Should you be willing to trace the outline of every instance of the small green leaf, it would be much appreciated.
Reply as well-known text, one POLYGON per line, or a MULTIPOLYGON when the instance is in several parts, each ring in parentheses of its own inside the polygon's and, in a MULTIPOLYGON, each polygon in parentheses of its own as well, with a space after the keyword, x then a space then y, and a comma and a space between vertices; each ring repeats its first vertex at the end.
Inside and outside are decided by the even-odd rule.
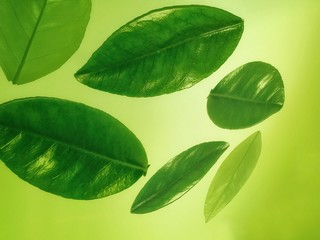
POLYGON ((191 87, 214 72, 225 62, 235 49, 241 37, 243 30, 243 20, 236 16, 223 10, 206 6, 191 5, 189 6, 175 6, 154 10, 135 19, 123 26, 111 35, 80 70, 76 72, 75 76, 80 82, 93 88, 112 93, 136 97, 147 97, 165 94, 191 87))
POLYGON ((152 176, 139 193, 133 203, 131 209, 131 213, 147 213, 161 208, 173 202, 181 197, 195 185, 196 185, 228 147, 228 143, 224 142, 207 142, 194 146, 178 155, 166 164, 152 176))
POLYGON ((228 204, 236 195, 243 186, 253 171, 260 155, 261 149, 261 132, 256 132, 247 138, 234 149, 231 153, 220 166, 210 186, 206 197, 204 211, 206 222, 210 220, 228 204))
POLYGON ((14 173, 27 182, 44 190, 67 198, 80 199, 94 199, 104 197, 122 191, 130 186, 146 173, 147 167, 147 158, 143 147, 135 135, 116 119, 101 111, 82 104, 64 100, 52 98, 37 97, 11 101, 0 105, 0 158, 14 173))
POLYGON ((0 25, 0 64, 8 80, 15 84, 23 84, 32 81, 45 75, 57 69, 68 60, 73 53, 77 50, 83 38, 90 15, 91 7, 91 0, 79 0, 75 1, 69 0, 29 0, 25 1, 17 0, 0 0, 0 14, 1 18, 0 25))
POLYGON ((279 71, 269 64, 261 62, 250 62, 240 67, 229 74, 224 78, 221 81, 215 88, 211 90, 207 103, 207 108, 208 114, 212 121, 219 127, 229 129, 236 129, 250 127, 264 120, 281 109, 284 103, 284 86, 279 71))

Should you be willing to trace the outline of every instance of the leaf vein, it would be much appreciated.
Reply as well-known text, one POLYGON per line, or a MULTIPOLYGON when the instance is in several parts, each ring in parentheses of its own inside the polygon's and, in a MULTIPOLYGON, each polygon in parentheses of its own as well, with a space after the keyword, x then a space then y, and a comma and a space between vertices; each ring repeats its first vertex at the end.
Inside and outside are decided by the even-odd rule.
POLYGON ((223 94, 215 93, 211 93, 210 92, 209 97, 219 98, 223 98, 231 100, 245 102, 264 105, 269 105, 282 106, 282 104, 281 103, 273 102, 267 102, 259 101, 252 99, 236 96, 232 96, 223 94))
POLYGON ((15 84, 16 82, 17 84, 18 78, 19 78, 28 55, 31 49, 32 44, 36 34, 38 28, 42 19, 47 3, 48 0, 45 0, 42 7, 34 28, 29 41, 27 45, 26 49, 22 58, 15 76, 14 77, 12 82, 15 84))
MULTIPOLYGON (((239 23, 238 23, 225 27, 206 32, 192 37, 187 38, 183 40, 165 47, 160 48, 153 51, 134 58, 128 60, 124 62, 120 62, 104 66, 99 70, 95 71, 96 74, 112 69, 117 66, 124 66, 141 60, 142 59, 147 58, 151 56, 156 55, 168 50, 185 44, 186 43, 209 36, 211 36, 219 33, 226 32, 236 29, 243 24, 241 23, 243 22, 239 23)), ((74 75, 78 76, 87 73, 81 73, 81 69, 74 75)))
MULTIPOLYGON (((18 134, 22 134, 24 132, 32 136, 48 140, 50 142, 54 142, 57 144, 61 145, 79 152, 83 152, 85 154, 97 157, 106 160, 106 161, 121 165, 125 167, 126 167, 142 171, 146 174, 147 168, 147 167, 135 165, 128 162, 123 161, 103 155, 100 153, 94 152, 91 150, 85 149, 74 145, 69 143, 63 142, 63 141, 52 138, 34 132, 23 130, 18 131, 21 132, 18 134)), ((1 123, 0 124, 1 125, 5 127, 10 128, 10 126, 6 126, 1 123)))

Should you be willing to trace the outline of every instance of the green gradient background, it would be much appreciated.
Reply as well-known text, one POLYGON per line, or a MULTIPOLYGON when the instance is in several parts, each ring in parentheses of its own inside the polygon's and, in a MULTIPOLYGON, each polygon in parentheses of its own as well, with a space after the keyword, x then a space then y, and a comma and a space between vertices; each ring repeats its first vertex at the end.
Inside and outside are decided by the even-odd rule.
POLYGON ((17 98, 33 96, 51 96, 82 102, 105 111, 117 118, 135 133, 145 146, 151 165, 147 176, 142 178, 132 187, 125 191, 107 198, 91 201, 78 201, 66 199, 41 191, 21 180, 0 162, 0 240, 58 240, 62 239, 77 240, 127 239, 136 240, 174 240, 178 239, 191 240, 288 240, 320 240, 320 127, 320 97, 319 93, 320 83, 320 28, 320 0, 271 0, 267 1, 247 0, 201 0, 197 1, 183 0, 163 0, 159 1, 133 0, 112 1, 102 0, 93 0, 92 16, 82 45, 73 57, 60 69, 34 82, 20 86, 11 86, 0 69, 0 103, 17 98), (196 4, 208 5, 222 8, 244 18, 245 22, 245 29, 243 37, 237 49, 227 62, 213 75, 190 89, 169 95, 145 99, 129 98, 96 91, 80 84, 73 77, 73 73, 78 69, 112 32, 133 18, 155 8, 179 4, 196 4), (256 130, 262 130, 263 148, 257 167, 247 183, 232 202, 208 224, 204 224, 203 207, 206 192, 217 168, 221 161, 186 195, 178 201, 156 212, 144 215, 134 215, 129 212, 131 204, 139 190, 154 172, 171 158, 190 146, 206 141, 217 140, 225 140, 231 143, 230 151, 244 138, 256 130), (232 131, 219 129, 210 122, 206 112, 206 98, 209 92, 222 77, 242 64, 256 60, 265 61, 277 67, 283 76, 286 90, 286 101, 283 109, 262 123, 249 129, 232 131))

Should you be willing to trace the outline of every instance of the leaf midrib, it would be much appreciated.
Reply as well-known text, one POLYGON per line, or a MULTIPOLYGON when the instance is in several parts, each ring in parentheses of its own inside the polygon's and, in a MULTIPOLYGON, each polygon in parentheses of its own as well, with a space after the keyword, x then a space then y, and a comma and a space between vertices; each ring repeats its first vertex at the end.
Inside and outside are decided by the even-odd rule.
MULTIPOLYGON (((245 157, 251 148, 256 139, 259 134, 259 132, 258 132, 251 142, 248 148, 244 154, 241 160, 240 160, 238 165, 232 175, 229 179, 227 184, 223 190, 228 189, 232 181, 231 181, 234 177, 241 165, 242 165, 245 158, 245 157)), ((215 212, 218 207, 220 204, 222 200, 222 195, 224 195, 225 194, 220 194, 219 198, 214 208, 209 215, 209 218, 208 216, 207 221, 217 214, 215 212)))
POLYGON ((33 31, 29 40, 23 56, 19 65, 16 73, 14 77, 12 82, 15 84, 18 82, 20 76, 25 63, 29 53, 34 39, 38 29, 47 5, 48 0, 45 0, 43 5, 40 11, 40 13, 35 25, 33 31))
MULTIPOLYGON (((119 67, 127 65, 131 63, 140 61, 142 59, 147 58, 151 56, 156 55, 173 48, 177 47, 177 46, 185 44, 185 43, 194 41, 194 40, 203 38, 207 36, 211 36, 222 32, 234 30, 243 25, 243 22, 238 22, 240 23, 235 23, 235 24, 220 28, 209 31, 192 37, 187 38, 181 41, 162 48, 158 49, 146 54, 131 59, 124 62, 120 62, 113 64, 109 64, 105 66, 99 70, 94 72, 96 74, 103 72, 116 67, 119 67)), ((88 74, 87 72, 81 73, 81 69, 74 75, 77 76, 88 74)), ((88 73, 91 74, 91 72, 88 73)))
POLYGON ((271 102, 265 101, 265 102, 247 98, 237 96, 233 96, 224 94, 216 93, 211 93, 210 92, 209 97, 223 98, 231 100, 244 102, 256 104, 265 105, 271 105, 279 107, 283 106, 281 105, 283 104, 275 102, 271 102))
POLYGON ((82 152, 85 154, 91 155, 106 160, 106 161, 115 163, 123 166, 126 167, 142 171, 145 174, 147 171, 147 167, 144 167, 136 165, 126 162, 122 161, 103 155, 99 153, 93 152, 93 151, 82 148, 75 145, 51 138, 47 136, 41 135, 41 134, 30 131, 24 130, 17 130, 16 128, 0 123, 3 127, 6 127, 14 130, 20 132, 24 132, 27 134, 37 137, 45 139, 50 142, 54 142, 60 145, 68 147, 77 151, 82 152))

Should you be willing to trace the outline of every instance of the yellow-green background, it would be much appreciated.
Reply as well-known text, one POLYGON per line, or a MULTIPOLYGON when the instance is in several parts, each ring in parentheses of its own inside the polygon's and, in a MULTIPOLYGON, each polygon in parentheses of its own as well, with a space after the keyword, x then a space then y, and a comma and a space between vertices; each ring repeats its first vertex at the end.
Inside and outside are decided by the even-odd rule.
POLYGON ((77 240, 127 239, 134 240, 215 240, 315 240, 320 239, 320 126, 320 53, 319 49, 320 37, 320 0, 271 0, 267 1, 249 0, 160 0, 93 0, 92 14, 86 34, 80 49, 58 70, 34 82, 20 86, 11 86, 0 69, 0 103, 21 97, 38 96, 50 96, 78 101, 103 110, 117 118, 133 131, 145 146, 151 165, 147 176, 140 179, 135 185, 123 192, 103 199, 91 201, 79 201, 66 199, 41 191, 18 178, 0 162, 0 240, 58 240, 62 239, 77 240), (177 4, 202 4, 223 8, 245 19, 245 31, 238 47, 232 56, 216 73, 190 89, 164 96, 144 99, 129 98, 110 94, 91 89, 77 82, 73 77, 73 73, 85 63, 89 57, 113 31, 135 17, 152 9, 177 4), (261 130, 263 139, 263 151, 256 168, 247 183, 232 202, 209 223, 205 224, 203 214, 204 199, 211 180, 222 158, 217 164, 191 191, 178 201, 156 212, 144 215, 130 215, 130 206, 137 193, 152 174, 171 158, 187 148, 204 141, 219 140, 229 141, 231 145, 229 152, 244 138, 256 130, 261 130), (275 66, 282 74, 286 92, 285 106, 281 111, 260 124, 248 129, 232 131, 220 129, 210 122, 206 112, 206 98, 209 92, 222 77, 242 64, 256 60, 265 61, 275 66))

